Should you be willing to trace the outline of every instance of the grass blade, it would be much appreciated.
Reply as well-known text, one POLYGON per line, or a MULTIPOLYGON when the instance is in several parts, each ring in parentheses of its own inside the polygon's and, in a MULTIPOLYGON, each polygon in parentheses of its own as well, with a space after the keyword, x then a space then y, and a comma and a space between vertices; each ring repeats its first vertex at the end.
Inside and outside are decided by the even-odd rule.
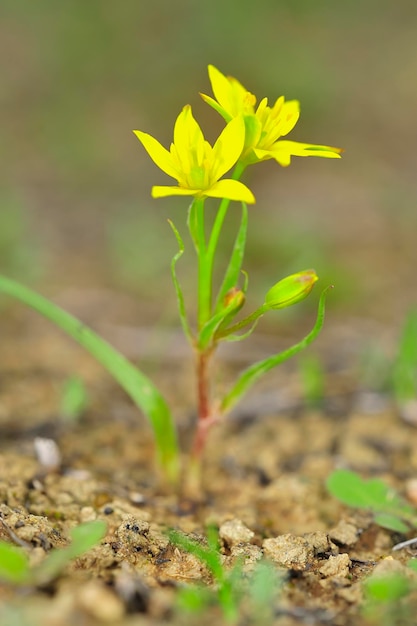
POLYGON ((180 259, 184 252, 184 244, 179 232, 171 220, 168 220, 169 223, 177 241, 179 249, 172 259, 171 264, 171 273, 172 279, 176 293, 179 313, 182 326, 184 333, 192 345, 193 339, 186 313, 185 304, 182 290, 176 272, 176 262, 180 259))
POLYGON ((149 379, 135 367, 119 352, 76 318, 37 293, 10 279, 0 276, 0 290, 17 299, 38 312, 54 323, 81 345, 113 376, 149 420, 154 433, 158 460, 160 466, 168 479, 173 482, 178 481, 179 467, 179 456, 175 426, 168 405, 159 391, 149 379))

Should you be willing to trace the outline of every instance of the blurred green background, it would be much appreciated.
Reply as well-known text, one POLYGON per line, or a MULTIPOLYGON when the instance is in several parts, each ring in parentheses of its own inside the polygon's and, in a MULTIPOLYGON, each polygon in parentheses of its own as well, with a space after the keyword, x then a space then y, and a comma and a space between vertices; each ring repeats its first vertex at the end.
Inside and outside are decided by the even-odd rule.
MULTIPOLYGON (((417 96, 417 5, 415 0, 350 0, 344 3, 333 0, 154 0, 150 2, 135 0, 1 0, 0 51, 3 66, 0 80, 1 120, 0 258, 2 272, 21 279, 53 296, 63 289, 109 290, 112 306, 121 292, 135 296, 142 319, 177 325, 174 293, 170 283, 169 262, 177 247, 165 219, 170 216, 184 234, 186 207, 181 199, 151 200, 151 185, 168 183, 167 177, 154 166, 131 131, 137 128, 155 135, 167 146, 171 140, 173 124, 183 104, 189 103, 211 141, 221 127, 217 115, 199 99, 198 91, 210 93, 206 66, 213 62, 223 73, 235 75, 251 92, 274 101, 281 94, 301 101, 302 116, 290 139, 344 147, 343 160, 297 159, 286 170, 271 162, 256 165, 248 174, 258 202, 250 211, 247 268, 250 274, 250 298, 256 305, 270 285, 289 272, 314 266, 324 283, 336 283, 329 319, 377 318, 399 328, 405 312, 416 299, 416 160, 415 156, 417 96)), ((223 245, 226 253, 235 229, 232 209, 223 245)), ((182 280, 191 290, 193 277, 184 258, 181 262, 182 280)), ((311 317, 315 302, 299 311, 311 317)), ((100 307, 101 316, 113 316, 110 307, 100 307)))

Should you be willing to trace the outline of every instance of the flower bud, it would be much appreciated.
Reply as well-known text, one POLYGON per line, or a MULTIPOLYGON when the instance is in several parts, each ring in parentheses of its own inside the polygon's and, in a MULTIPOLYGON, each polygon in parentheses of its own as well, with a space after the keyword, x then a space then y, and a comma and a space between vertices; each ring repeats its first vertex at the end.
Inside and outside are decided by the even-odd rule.
POLYGON ((236 313, 241 309, 244 304, 245 300, 245 295, 243 291, 236 287, 233 287, 226 293, 223 300, 223 305, 225 309, 231 307, 234 313, 236 313))
POLYGON ((281 280, 272 287, 267 293, 265 297, 265 302, 264 306, 270 309, 277 309, 290 306, 302 300, 309 294, 318 278, 317 274, 314 270, 310 269, 293 274, 281 280))

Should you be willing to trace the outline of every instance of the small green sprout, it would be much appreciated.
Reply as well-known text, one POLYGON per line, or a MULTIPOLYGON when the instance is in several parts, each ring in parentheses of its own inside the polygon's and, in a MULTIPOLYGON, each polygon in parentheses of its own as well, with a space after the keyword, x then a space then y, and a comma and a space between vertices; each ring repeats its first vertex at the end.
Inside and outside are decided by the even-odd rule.
POLYGON ((322 406, 324 397, 324 382, 325 378, 322 363, 317 356, 310 354, 304 354, 299 360, 299 370, 304 398, 308 407, 312 409, 316 409, 322 406))
POLYGON ((64 420, 73 422, 78 421, 86 409, 89 400, 87 391, 83 380, 77 376, 72 376, 67 378, 62 389, 60 403, 60 415, 64 420))
POLYGON ((185 473, 181 465, 176 428, 169 407, 157 388, 146 376, 106 342, 76 319, 46 299, 8 278, 0 277, 0 290, 18 299, 51 320, 91 353, 114 377, 148 418, 153 428, 158 464, 167 479, 177 487, 181 487, 191 494, 200 481, 203 453, 210 428, 227 414, 261 376, 307 347, 317 336, 323 326, 327 288, 322 291, 314 328, 298 343, 278 354, 270 356, 252 365, 238 376, 237 380, 221 398, 213 393, 210 368, 214 354, 221 343, 227 341, 240 341, 249 336, 262 316, 297 303, 309 295, 318 278, 314 270, 307 269, 281 279, 268 290, 263 303, 253 312, 237 320, 245 303, 249 279, 243 266, 248 224, 248 206, 255 203, 254 193, 240 180, 248 166, 271 159, 283 167, 289 166, 293 157, 315 157, 339 159, 341 150, 330 146, 291 141, 286 138, 298 121, 300 113, 299 101, 279 97, 271 107, 265 97, 259 101, 234 78, 225 76, 213 66, 209 66, 209 75, 214 97, 203 95, 203 100, 222 116, 226 124, 213 145, 208 143, 189 105, 184 106, 175 123, 172 144, 168 150, 149 134, 139 130, 134 132, 153 161, 163 172, 176 181, 176 185, 157 185, 152 188, 152 197, 182 196, 191 201, 185 221, 196 258, 197 281, 196 292, 197 312, 195 321, 189 321, 185 301, 176 266, 186 250, 180 230, 169 220, 179 249, 171 261, 171 274, 177 299, 180 320, 186 337, 195 355, 197 409, 198 419, 185 473), (235 214, 236 234, 228 262, 223 269, 223 278, 215 285, 215 271, 219 242, 231 201, 239 204, 235 214), (207 199, 211 202, 219 201, 217 210, 205 205, 207 199), (179 484, 182 476, 186 479, 185 487, 179 484))
POLYGON ((398 494, 381 480, 376 478, 365 480, 354 472, 347 470, 336 470, 327 478, 327 489, 332 495, 345 504, 352 507, 370 510, 373 514, 375 523, 387 529, 402 533, 406 533, 417 526, 417 511, 412 507, 404 502, 398 494))
POLYGON ((417 401, 417 310, 411 310, 406 318, 399 344, 398 352, 393 366, 392 383, 395 397, 399 406, 404 407, 411 401, 417 401))
POLYGON ((207 546, 189 538, 185 535, 176 531, 170 531, 169 536, 171 543, 195 556, 206 566, 213 578, 214 588, 201 585, 186 586, 180 590, 177 599, 177 605, 179 609, 194 613, 205 611, 208 607, 218 605, 222 611, 224 619, 231 624, 237 624, 244 613, 249 624, 268 624, 272 622, 276 599, 282 585, 282 580, 272 563, 262 560, 257 563, 250 574, 244 574, 243 561, 239 559, 229 571, 223 564, 217 532, 214 527, 209 527, 207 534, 207 546))
POLYGON ((106 523, 100 520, 80 524, 71 530, 71 544, 65 548, 55 549, 50 552, 40 564, 33 567, 30 566, 28 556, 22 549, 5 542, 0 542, 0 579, 14 585, 27 586, 35 586, 44 585, 57 578, 69 562, 79 557, 92 548, 106 535, 106 523))
POLYGON ((393 573, 382 575, 371 575, 365 582, 363 586, 364 592, 364 602, 362 610, 363 616, 378 626, 392 626, 396 625, 401 626, 414 623, 411 607, 408 601, 408 597, 413 587, 406 575, 400 572, 393 572, 393 573), (411 617, 412 621, 408 621, 411 617))

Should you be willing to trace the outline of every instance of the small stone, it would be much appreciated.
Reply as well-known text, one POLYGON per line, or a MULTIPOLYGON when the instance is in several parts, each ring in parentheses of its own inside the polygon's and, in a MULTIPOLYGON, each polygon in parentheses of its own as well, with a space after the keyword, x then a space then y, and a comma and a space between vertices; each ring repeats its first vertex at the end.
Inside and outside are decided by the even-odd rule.
POLYGON ((129 495, 129 499, 131 503, 137 506, 143 505, 145 503, 146 499, 144 495, 142 493, 138 492, 131 492, 129 495))
POLYGON ((242 521, 238 519, 232 519, 222 524, 219 529, 219 536, 229 547, 238 544, 245 543, 249 543, 254 536, 254 532, 244 525, 242 521))
POLYGON ((265 556, 277 563, 286 567, 299 571, 305 570, 312 561, 314 556, 314 548, 307 540, 301 537, 290 534, 286 534, 278 537, 264 540, 263 547, 265 556))
POLYGON ((107 623, 113 624, 119 620, 124 616, 124 606, 122 601, 109 589, 97 581, 89 581, 80 589, 78 597, 78 603, 85 611, 98 620, 107 623))
POLYGON ((231 548, 231 557, 241 559, 242 563, 242 568, 245 573, 252 572, 258 562, 262 559, 262 551, 260 547, 252 544, 237 544, 231 548))
POLYGON ((330 543, 329 536, 325 532, 321 531, 313 531, 315 532, 305 533, 303 536, 307 541, 313 548, 315 555, 323 554, 327 552, 331 551, 332 547, 330 543))
POLYGON ((337 525, 329 531, 329 537, 338 544, 349 546, 354 545, 358 540, 358 534, 359 536, 358 528, 354 525, 347 522, 342 519, 337 525))
POLYGON ((409 480, 408 480, 406 484, 406 493, 407 497, 411 502, 412 504, 417 505, 417 478, 413 478, 409 480))
POLYGON ((347 554, 343 553, 335 556, 330 556, 329 558, 318 571, 322 574, 325 578, 334 577, 346 578, 349 574, 349 568, 351 564, 350 558, 347 554))
POLYGON ((83 522, 87 522, 96 520, 97 516, 95 511, 93 507, 89 506, 84 506, 80 511, 80 520, 83 522))
POLYGON ((35 437, 34 442, 35 453, 39 463, 47 472, 56 470, 61 466, 62 458, 58 445, 53 439, 40 437, 35 437))

